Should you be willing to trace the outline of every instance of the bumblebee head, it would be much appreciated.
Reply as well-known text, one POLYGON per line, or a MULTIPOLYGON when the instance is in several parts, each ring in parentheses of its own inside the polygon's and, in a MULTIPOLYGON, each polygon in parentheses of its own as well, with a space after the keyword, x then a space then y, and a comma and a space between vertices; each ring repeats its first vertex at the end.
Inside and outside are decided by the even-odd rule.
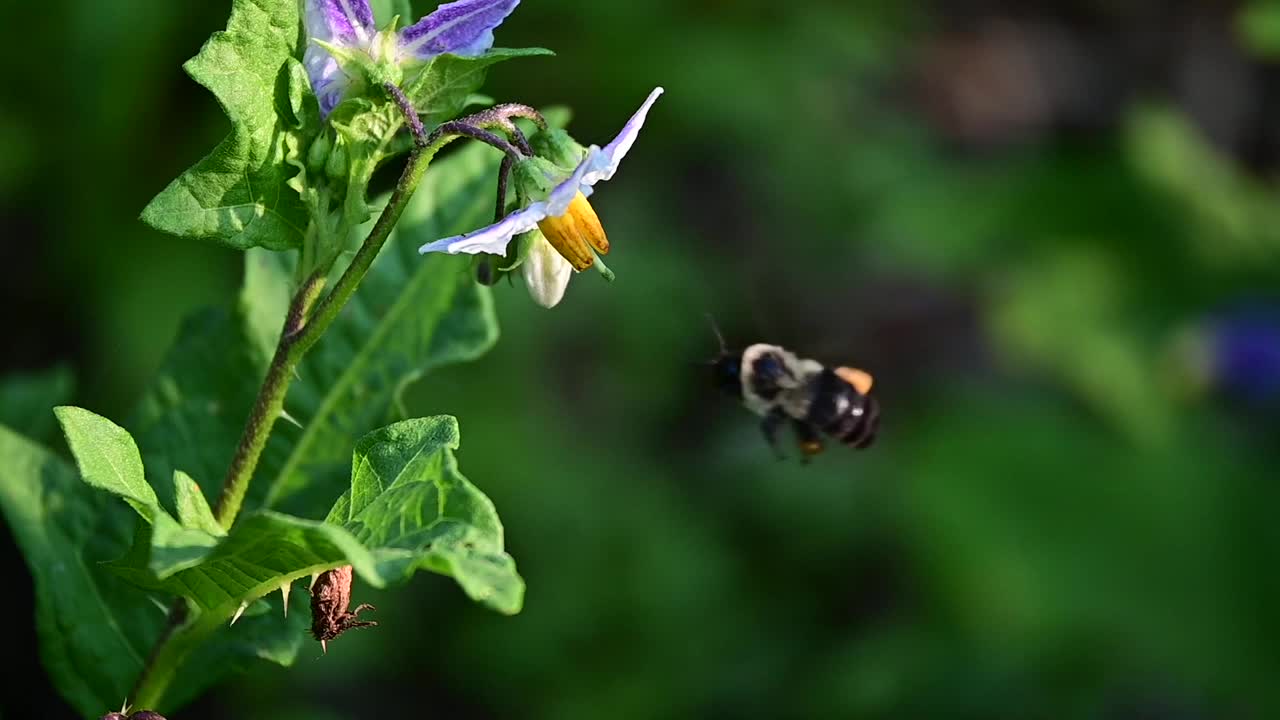
POLYGON ((741 379, 741 354, 723 353, 711 363, 713 377, 720 390, 736 398, 741 399, 743 394, 741 379))
POLYGON ((721 391, 738 399, 743 399, 743 392, 741 380, 741 352, 734 353, 729 350, 725 341, 724 336, 714 318, 711 314, 707 312, 706 317, 719 344, 720 351, 718 356, 707 364, 711 367, 714 381, 721 391))

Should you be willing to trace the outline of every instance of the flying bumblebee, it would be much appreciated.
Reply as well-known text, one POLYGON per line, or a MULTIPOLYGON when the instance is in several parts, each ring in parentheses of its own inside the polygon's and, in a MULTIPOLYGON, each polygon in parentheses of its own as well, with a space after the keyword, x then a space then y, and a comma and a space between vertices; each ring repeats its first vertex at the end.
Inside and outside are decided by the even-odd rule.
POLYGON ((777 345, 759 343, 750 345, 740 353, 728 352, 721 337, 721 354, 712 364, 716 382, 723 391, 741 400, 748 409, 762 417, 761 429, 771 448, 781 456, 778 445, 781 428, 788 423, 792 426, 804 463, 823 451, 822 434, 859 450, 870 446, 876 438, 880 417, 879 401, 870 393, 873 382, 872 376, 864 371, 848 367, 829 368, 814 360, 803 358, 777 345))

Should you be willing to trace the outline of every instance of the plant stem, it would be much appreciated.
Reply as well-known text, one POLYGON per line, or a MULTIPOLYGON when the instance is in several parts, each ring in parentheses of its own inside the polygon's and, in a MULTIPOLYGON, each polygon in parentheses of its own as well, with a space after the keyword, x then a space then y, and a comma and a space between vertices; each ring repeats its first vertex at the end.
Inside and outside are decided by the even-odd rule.
MULTIPOLYGON (((215 512, 216 519, 227 530, 233 525, 275 421, 283 410, 283 403, 297 365, 338 316, 367 273, 408 204, 432 159, 441 148, 466 133, 436 132, 429 140, 422 138, 420 121, 415 128, 415 143, 391 197, 359 251, 330 292, 320 301, 326 283, 323 273, 317 272, 304 281, 294 296, 275 352, 229 468, 215 512)), ((231 617, 234 607, 225 612, 207 611, 190 620, 186 600, 179 598, 171 608, 168 621, 151 652, 132 692, 133 705, 142 709, 153 709, 159 704, 185 657, 231 617)), ((410 107, 406 114, 412 128, 416 116, 410 107)))
POLYGON ((215 518, 224 529, 230 529, 240 509, 251 479, 274 423, 283 411, 283 403, 295 368, 303 353, 296 352, 297 340, 308 325, 307 316, 323 291, 326 280, 322 273, 316 272, 304 281, 292 300, 277 348, 259 392, 224 481, 222 491, 214 511, 215 518))

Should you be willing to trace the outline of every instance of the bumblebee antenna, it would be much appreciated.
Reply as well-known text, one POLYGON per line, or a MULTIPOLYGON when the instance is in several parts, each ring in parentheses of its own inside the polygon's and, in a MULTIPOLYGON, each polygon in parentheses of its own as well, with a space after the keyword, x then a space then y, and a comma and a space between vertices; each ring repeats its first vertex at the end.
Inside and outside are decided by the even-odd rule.
POLYGON ((705 315, 711 328, 719 343, 720 349, 722 354, 728 354, 728 348, 724 336, 713 315, 708 310, 705 315))

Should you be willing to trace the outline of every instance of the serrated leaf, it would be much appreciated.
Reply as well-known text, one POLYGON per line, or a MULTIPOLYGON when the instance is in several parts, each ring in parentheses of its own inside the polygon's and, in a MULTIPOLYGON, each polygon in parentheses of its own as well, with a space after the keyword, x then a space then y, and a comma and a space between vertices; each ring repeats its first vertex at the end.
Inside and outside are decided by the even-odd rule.
POLYGON ((183 527, 200 530, 215 536, 225 535, 225 531, 216 520, 208 503, 197 483, 188 475, 180 471, 174 471, 175 501, 179 521, 183 527))
POLYGON ((466 108, 471 95, 481 87, 488 69, 495 64, 517 58, 555 55, 549 50, 538 48, 506 49, 494 48, 479 56, 465 57, 449 54, 439 55, 426 62, 418 72, 407 79, 404 87, 406 95, 419 111, 424 121, 435 124, 456 116, 466 108))
POLYGON ((296 116, 280 117, 280 108, 302 108, 296 89, 295 69, 299 31, 299 4, 294 0, 234 0, 227 30, 214 33, 198 55, 183 66, 191 77, 214 93, 232 123, 232 133, 208 156, 174 181, 144 208, 141 219, 160 230, 184 237, 212 239, 236 248, 264 247, 277 250, 300 246, 308 216, 299 195, 285 184, 296 170, 286 162, 302 143, 295 135, 300 123, 296 116))
POLYGON ((243 603, 277 590, 281 585, 339 565, 351 565, 364 581, 378 588, 407 579, 418 568, 453 577, 470 597, 509 615, 520 610, 524 587, 511 558, 503 552, 502 528, 492 503, 458 472, 452 451, 458 444, 457 423, 451 416, 403 421, 370 434, 359 442, 354 456, 351 488, 337 503, 324 523, 268 511, 259 511, 242 518, 225 537, 198 557, 190 535, 162 535, 162 525, 143 529, 129 554, 110 567, 137 586, 189 598, 203 611, 229 617, 243 603))
POLYGON ((154 522, 159 503, 155 493, 147 481, 137 446, 128 432, 109 420, 81 408, 61 406, 54 411, 77 463, 83 480, 91 486, 110 492, 123 498, 141 515, 150 522, 154 522))
POLYGON ((21 428, 28 437, 43 440, 54 430, 53 407, 69 400, 74 388, 74 377, 68 368, 59 366, 42 372, 7 375, 0 379, 0 424, 15 428, 21 428))

